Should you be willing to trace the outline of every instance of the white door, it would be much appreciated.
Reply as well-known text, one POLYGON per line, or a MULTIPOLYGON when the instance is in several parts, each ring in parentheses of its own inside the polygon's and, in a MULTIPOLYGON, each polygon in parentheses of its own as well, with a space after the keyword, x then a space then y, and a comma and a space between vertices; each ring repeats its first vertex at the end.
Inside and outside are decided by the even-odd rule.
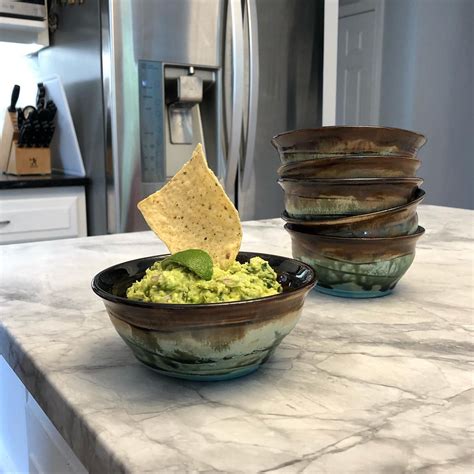
POLYGON ((376 44, 376 35, 380 30, 380 26, 376 23, 381 16, 374 10, 345 14, 341 7, 339 21, 338 47, 337 97, 336 116, 336 123, 342 125, 367 125, 376 124, 378 120, 380 81, 378 70, 381 65, 376 63, 381 59, 381 41, 378 37, 380 44, 376 44))

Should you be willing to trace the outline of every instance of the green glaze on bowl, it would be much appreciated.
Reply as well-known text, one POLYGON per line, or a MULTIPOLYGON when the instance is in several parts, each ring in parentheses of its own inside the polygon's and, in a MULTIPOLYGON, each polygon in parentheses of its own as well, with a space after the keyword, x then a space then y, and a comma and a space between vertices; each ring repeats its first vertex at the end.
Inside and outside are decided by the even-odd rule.
POLYGON ((418 190, 423 181, 421 178, 353 178, 351 179, 279 179, 278 182, 285 192, 284 198, 286 211, 290 217, 307 220, 311 220, 323 216, 344 216, 364 214, 404 205, 415 199, 418 190))
POLYGON ((252 372, 267 360, 282 340, 294 327, 300 316, 302 307, 269 322, 248 324, 243 331, 241 326, 208 328, 197 330, 182 330, 171 332, 163 332, 139 328, 123 321, 110 314, 110 318, 116 330, 140 361, 163 374, 194 380, 229 379, 252 372))
POLYGON ((242 263, 257 255, 267 260, 277 273, 284 292, 270 297, 234 302, 207 304, 168 304, 146 303, 130 300, 124 297, 126 289, 134 281, 142 277, 146 269, 155 261, 163 259, 166 255, 144 258, 113 266, 99 273, 92 282, 92 288, 103 300, 111 321, 118 333, 133 352, 137 359, 152 369, 169 376, 194 380, 224 380, 245 375, 257 369, 267 360, 286 335, 293 329, 301 314, 305 296, 315 283, 315 275, 311 267, 296 260, 271 255, 241 252, 237 258, 242 263))
POLYGON ((362 178, 411 177, 415 176, 417 169, 421 166, 421 161, 408 155, 387 156, 381 155, 343 156, 320 156, 309 153, 299 153, 282 153, 281 160, 285 165, 281 166, 277 172, 280 177, 285 178, 300 178, 304 179, 309 178, 362 178))
POLYGON ((409 202, 408 204, 365 214, 332 218, 323 217, 318 219, 306 220, 290 217, 285 210, 282 214, 282 219, 293 225, 294 230, 314 234, 344 237, 388 237, 413 234, 418 230, 418 224, 417 207, 424 198, 425 193, 422 189, 418 189, 414 200, 409 202))
POLYGON ((291 235, 293 257, 312 266, 315 270, 318 279, 317 290, 337 296, 356 298, 370 298, 382 296, 389 294, 411 265, 415 256, 416 241, 424 234, 424 229, 420 226, 415 234, 404 236, 384 238, 349 238, 325 236, 296 231, 291 224, 286 224, 285 228, 291 235))

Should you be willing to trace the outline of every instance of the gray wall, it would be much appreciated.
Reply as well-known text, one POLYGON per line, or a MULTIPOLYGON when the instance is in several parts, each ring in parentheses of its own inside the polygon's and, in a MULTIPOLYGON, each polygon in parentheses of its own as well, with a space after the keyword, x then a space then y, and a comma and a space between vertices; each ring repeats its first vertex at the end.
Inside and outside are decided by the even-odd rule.
POLYGON ((425 179, 424 188, 427 192, 425 203, 474 209, 473 189, 474 177, 474 86, 473 69, 474 47, 474 0, 386 0, 385 9, 380 124, 410 129, 422 132, 427 136, 428 142, 419 154, 423 162, 418 174, 425 179))

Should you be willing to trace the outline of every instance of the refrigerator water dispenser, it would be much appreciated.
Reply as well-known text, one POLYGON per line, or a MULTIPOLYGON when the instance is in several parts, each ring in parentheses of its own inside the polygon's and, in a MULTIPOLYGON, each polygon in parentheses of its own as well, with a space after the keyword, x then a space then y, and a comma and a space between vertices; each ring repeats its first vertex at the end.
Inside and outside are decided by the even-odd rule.
POLYGON ((219 115, 217 95, 217 70, 189 65, 175 65, 154 61, 139 61, 139 82, 140 130, 142 183, 162 183, 175 174, 188 159, 197 144, 201 142, 205 150, 211 168, 216 160, 215 142, 215 131, 219 129, 219 115), (204 130, 210 131, 207 135, 204 130))

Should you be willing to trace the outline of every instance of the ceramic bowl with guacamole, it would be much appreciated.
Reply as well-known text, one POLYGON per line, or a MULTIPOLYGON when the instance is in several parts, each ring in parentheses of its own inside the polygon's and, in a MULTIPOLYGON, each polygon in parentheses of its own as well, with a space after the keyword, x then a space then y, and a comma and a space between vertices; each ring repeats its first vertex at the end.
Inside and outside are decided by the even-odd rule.
POLYGON ((170 254, 143 258, 115 265, 101 272, 93 278, 92 289, 103 301, 111 321, 118 333, 141 362, 163 374, 191 380, 224 380, 245 375, 257 369, 267 360, 286 335, 293 329, 301 314, 305 297, 316 283, 314 270, 307 264, 291 259, 272 255, 241 252, 242 230, 238 213, 214 174, 207 165, 202 148, 199 144, 191 158, 165 186, 138 203, 138 207, 149 226, 170 250, 170 254))
MULTIPOLYGON (((94 292, 103 299, 111 321, 119 334, 140 361, 163 374, 193 380, 225 380, 245 375, 259 368, 271 355, 286 335, 293 329, 301 314, 305 297, 315 284, 315 275, 310 266, 292 259, 270 255, 240 252, 235 263, 224 273, 219 269, 210 281, 204 280, 177 266, 168 267, 165 285, 169 285, 168 297, 180 303, 147 302, 127 298, 127 289, 134 288, 135 296, 142 296, 150 287, 147 283, 139 285, 148 270, 149 278, 153 278, 165 256, 148 257, 116 265, 101 272, 94 278, 92 285, 94 292), (182 301, 185 293, 194 301, 215 301, 220 292, 225 292, 224 302, 195 303, 182 301), (189 291, 183 291, 183 286, 188 287, 189 291)), ((157 289, 157 301, 163 300, 157 289)))

